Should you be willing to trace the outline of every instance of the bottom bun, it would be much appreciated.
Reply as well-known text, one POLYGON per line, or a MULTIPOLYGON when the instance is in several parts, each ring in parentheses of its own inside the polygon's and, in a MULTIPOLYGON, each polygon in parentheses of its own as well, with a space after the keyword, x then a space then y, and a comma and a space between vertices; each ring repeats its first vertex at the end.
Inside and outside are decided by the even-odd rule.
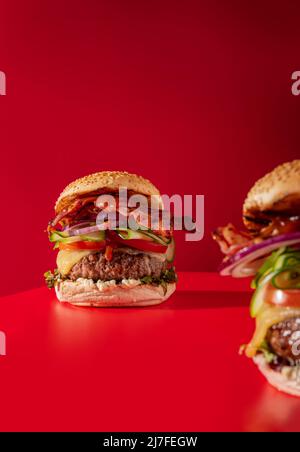
POLYGON ((254 360, 260 370, 270 384, 278 390, 294 396, 300 397, 300 370, 296 367, 285 367, 279 372, 272 370, 263 355, 257 355, 254 360))
POLYGON ((109 307, 144 306, 158 305, 168 299, 174 292, 176 288, 176 283, 170 283, 165 286, 160 285, 158 286, 146 284, 141 284, 137 281, 133 280, 126 281, 118 284, 114 281, 110 281, 106 283, 100 282, 96 283, 91 280, 81 278, 76 281, 70 281, 68 280, 58 283, 55 288, 57 297, 60 302, 67 302, 77 306, 109 307))

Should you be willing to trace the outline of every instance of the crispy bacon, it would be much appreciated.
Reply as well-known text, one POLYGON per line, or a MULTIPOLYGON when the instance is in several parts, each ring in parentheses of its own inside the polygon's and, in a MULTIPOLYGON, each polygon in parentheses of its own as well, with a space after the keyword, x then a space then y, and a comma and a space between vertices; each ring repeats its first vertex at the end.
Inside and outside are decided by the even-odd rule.
POLYGON ((66 220, 67 217, 72 218, 76 216, 80 211, 82 208, 88 204, 94 204, 96 197, 87 197, 89 198, 84 198, 75 200, 68 208, 66 208, 55 217, 50 223, 51 226, 54 227, 63 221, 66 220))
POLYGON ((274 236, 291 233, 300 231, 300 220, 299 216, 296 217, 291 217, 287 218, 281 217, 277 217, 273 218, 269 225, 262 228, 259 234, 263 239, 268 238, 274 236))
MULTIPOLYGON (((60 213, 49 223, 48 230, 49 233, 59 229, 63 229, 68 226, 70 227, 80 222, 86 221, 95 222, 99 213, 103 209, 96 206, 95 203, 99 195, 99 194, 93 196, 78 198, 60 213)), ((141 222, 141 226, 148 226, 151 230, 151 216, 150 205, 148 211, 141 214, 143 219, 142 221, 139 214, 135 212, 136 207, 128 208, 128 212, 133 214, 137 224, 141 222)), ((173 215, 171 215, 171 221, 170 230, 163 229, 162 214, 162 210, 159 211, 159 221, 157 226, 154 231, 159 235, 166 238, 170 238, 173 230, 173 221, 174 223, 173 215)), ((119 210, 119 198, 115 195, 117 214, 117 224, 118 222, 119 216, 123 215, 119 210)))
POLYGON ((218 243, 223 254, 225 254, 227 258, 237 253, 242 249, 249 247, 255 244, 268 239, 272 237, 293 232, 296 232, 300 230, 300 221, 299 217, 284 218, 275 216, 269 224, 264 226, 258 231, 251 230, 250 232, 242 232, 237 230, 233 224, 229 224, 225 227, 217 228, 213 233, 214 240, 218 243))
POLYGON ((213 234, 214 239, 219 245, 223 254, 230 256, 236 253, 240 250, 244 248, 248 247, 252 245, 254 241, 250 234, 238 231, 233 224, 229 224, 225 227, 221 227, 216 229, 213 234))

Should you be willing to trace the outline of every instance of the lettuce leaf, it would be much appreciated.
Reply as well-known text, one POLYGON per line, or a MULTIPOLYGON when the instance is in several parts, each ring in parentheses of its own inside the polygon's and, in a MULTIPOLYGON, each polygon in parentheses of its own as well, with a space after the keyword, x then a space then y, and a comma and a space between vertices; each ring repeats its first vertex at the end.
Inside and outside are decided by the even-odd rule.
POLYGON ((48 288, 50 289, 54 287, 57 283, 67 278, 65 278, 61 275, 57 269, 55 269, 54 272, 50 271, 50 270, 44 273, 45 282, 48 288))

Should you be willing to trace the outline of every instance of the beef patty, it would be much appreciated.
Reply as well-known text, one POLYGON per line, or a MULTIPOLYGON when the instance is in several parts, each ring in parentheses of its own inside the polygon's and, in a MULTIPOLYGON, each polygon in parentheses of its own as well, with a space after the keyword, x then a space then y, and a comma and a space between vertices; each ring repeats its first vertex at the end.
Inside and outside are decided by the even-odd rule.
POLYGON ((115 252, 111 261, 107 260, 102 252, 99 253, 91 254, 81 259, 78 263, 74 265, 69 275, 70 280, 75 280, 81 277, 82 278, 92 279, 95 281, 100 280, 104 281, 113 280, 119 281, 123 279, 139 279, 147 276, 151 276, 158 279, 167 267, 167 262, 162 261, 155 257, 141 253, 137 254, 131 254, 115 252))
POLYGON ((292 318, 271 327, 268 332, 267 339, 272 351, 278 356, 283 359, 290 364, 294 363, 299 360, 300 362, 300 318, 292 318))

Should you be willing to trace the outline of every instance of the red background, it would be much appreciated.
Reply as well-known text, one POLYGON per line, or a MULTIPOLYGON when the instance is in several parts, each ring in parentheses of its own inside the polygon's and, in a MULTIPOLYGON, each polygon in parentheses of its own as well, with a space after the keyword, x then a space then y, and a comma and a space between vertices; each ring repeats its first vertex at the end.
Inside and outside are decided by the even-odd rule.
POLYGON ((114 1, 29 1, 2 0, 0 6, 0 69, 7 74, 7 96, 0 96, 1 160, 1 223, 2 227, 1 290, 6 293, 41 285, 43 272, 54 266, 54 255, 43 232, 53 213, 53 204, 63 187, 73 179, 91 172, 107 169, 118 169, 136 172, 148 177, 165 193, 202 194, 206 196, 206 237, 201 243, 184 243, 182 236, 178 237, 177 267, 181 270, 215 270, 220 258, 217 248, 210 238, 210 229, 229 220, 239 222, 242 202, 249 188, 256 179, 280 162, 299 157, 299 117, 300 99, 291 95, 291 73, 300 69, 299 56, 299 2, 252 1, 251 5, 238 1, 114 1))

